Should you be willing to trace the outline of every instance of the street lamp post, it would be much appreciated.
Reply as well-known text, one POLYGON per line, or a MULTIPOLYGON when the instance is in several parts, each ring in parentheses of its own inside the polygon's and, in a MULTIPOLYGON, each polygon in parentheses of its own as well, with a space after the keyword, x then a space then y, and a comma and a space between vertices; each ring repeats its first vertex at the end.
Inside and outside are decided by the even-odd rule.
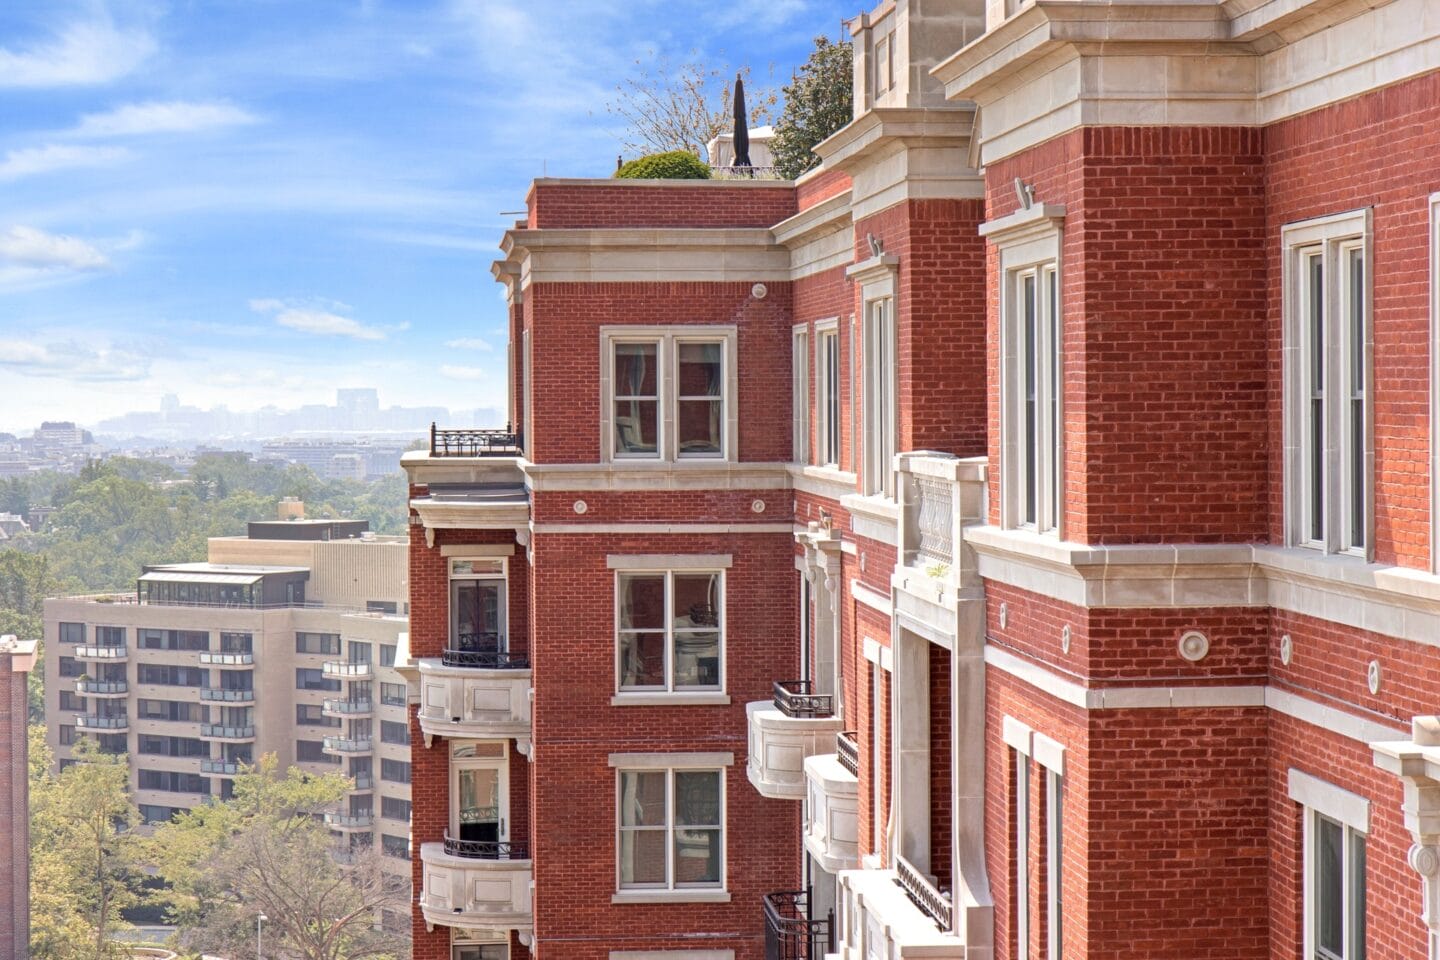
POLYGON ((262 929, 262 924, 269 918, 263 913, 257 914, 257 932, 256 936, 257 952, 257 960, 263 960, 261 939, 262 929))

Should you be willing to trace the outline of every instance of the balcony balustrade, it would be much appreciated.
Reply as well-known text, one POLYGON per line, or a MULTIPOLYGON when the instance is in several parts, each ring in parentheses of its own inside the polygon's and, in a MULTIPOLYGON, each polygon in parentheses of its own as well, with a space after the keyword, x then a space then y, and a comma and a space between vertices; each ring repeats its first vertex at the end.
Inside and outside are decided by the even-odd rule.
POLYGON ((199 664, 228 667, 246 667, 254 665, 254 653, 224 652, 200 652, 199 657, 199 664))
POLYGON ((322 746, 323 752, 333 755, 340 755, 367 754, 371 752, 373 742, 370 737, 355 738, 331 737, 323 737, 322 746))
POLYGON ((427 740, 436 736, 454 738, 515 738, 527 744, 531 731, 531 671, 526 660, 506 654, 448 651, 443 659, 419 659, 420 688, 419 725, 427 740), (461 665, 449 662, 451 653, 463 653, 468 656, 487 656, 486 667, 478 663, 461 665))
POLYGON ((358 792, 365 791, 370 791, 374 789, 374 782, 373 775, 369 773, 358 773, 353 776, 354 784, 353 790, 358 792))
POLYGON ((75 717, 75 726, 79 729, 102 731, 109 733, 128 731, 129 723, 128 717, 123 716, 115 717, 80 714, 75 717))
POLYGON ((848 762, 844 751, 855 746, 855 741, 844 734, 836 734, 836 753, 811 756, 804 761, 807 795, 803 836, 806 849, 821 868, 830 873, 854 869, 859 866, 858 841, 858 765, 853 768, 848 762))
POLYGON ((332 717, 349 718, 368 716, 373 713, 373 702, 369 700, 325 699, 322 704, 322 716, 332 717))
POLYGON ((232 761, 208 759, 201 759, 201 772, 221 776, 236 776, 240 774, 243 764, 237 761, 232 761))
POLYGON ((931 883, 902 858, 897 858, 896 869, 843 871, 837 877, 836 960, 867 960, 874 957, 899 958, 920 956, 942 960, 962 960, 967 956, 965 945, 951 930, 952 911, 949 897, 936 889, 931 883))
POLYGON ((86 679, 78 679, 76 683, 76 691, 81 694, 92 697, 122 697, 128 694, 128 683, 124 681, 102 681, 86 679))
POLYGON ((231 704, 253 704, 255 697, 254 689, 247 690, 215 688, 205 688, 200 691, 201 700, 231 704))
POLYGON ((343 832, 368 831, 373 828, 374 817, 372 812, 367 811, 358 813, 325 813, 324 818, 325 825, 331 829, 343 832))
POLYGON ((373 675, 373 668, 371 663, 340 661, 327 661, 322 664, 322 675, 327 678, 355 681, 371 679, 373 675))
POLYGON ((781 681, 774 684, 772 700, 747 703, 749 742, 747 774, 751 782, 762 795, 774 798, 802 799, 805 794, 805 758, 832 751, 833 737, 841 730, 842 721, 832 715, 834 697, 815 693, 808 681, 781 681))
POLYGON ((74 655, 76 659, 84 661, 96 661, 116 663, 128 660, 128 648, 125 644, 96 646, 90 645, 80 645, 74 648, 74 655))
POLYGON ((763 899, 765 922, 765 960, 820 960, 834 949, 832 934, 833 917, 829 914, 818 918, 810 916, 810 897, 808 891, 767 893, 763 899))
POLYGON ((836 734, 836 751, 838 763, 851 774, 858 777, 859 767, 859 760, 857 736, 856 731, 844 731, 836 734))
POLYGON ((521 434, 508 429, 440 429, 432 422, 430 437, 430 457, 520 457, 523 451, 523 439, 521 434))
POLYGON ((419 903, 428 929, 437 925, 495 931, 517 931, 528 936, 533 924, 531 893, 533 864, 524 845, 513 843, 475 843, 447 838, 445 843, 421 844, 422 880, 419 903))
POLYGON ((214 740, 230 742, 242 742, 253 741, 256 736, 256 729, 254 725, 229 725, 209 723, 204 723, 200 725, 199 735, 201 740, 214 740))

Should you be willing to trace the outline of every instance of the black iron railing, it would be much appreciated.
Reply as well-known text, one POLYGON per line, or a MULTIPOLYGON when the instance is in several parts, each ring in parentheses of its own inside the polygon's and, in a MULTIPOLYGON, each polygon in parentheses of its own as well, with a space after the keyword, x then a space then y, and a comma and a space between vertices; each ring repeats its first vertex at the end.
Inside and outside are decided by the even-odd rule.
POLYGON ((530 859, 527 843, 516 841, 507 842, 493 841, 475 841, 453 838, 447 835, 444 839, 444 851, 447 855, 465 858, 491 860, 526 860, 530 859))
POLYGON ((504 430, 494 429, 440 429, 432 422, 430 433, 430 455, 436 457, 454 457, 521 456, 523 448, 522 435, 508 427, 504 430))
POLYGON ((796 718, 825 718, 833 715, 833 696, 813 693, 813 685, 810 681, 800 680, 790 681, 774 681, 773 686, 773 697, 775 706, 785 715, 796 718))
POLYGON ((832 935, 833 925, 833 912, 819 919, 810 916, 809 897, 808 891, 790 891, 766 894, 763 899, 766 927, 766 960, 819 960, 836 949, 832 935))
POLYGON ((941 932, 949 932, 951 928, 951 904, 949 898, 935 887, 902 857, 896 857, 895 862, 898 883, 908 898, 928 917, 933 921, 941 932))
POLYGON ((504 652, 457 649, 446 648, 442 654, 442 664, 446 666, 485 669, 528 669, 530 665, 526 656, 504 652))
POLYGON ((859 765, 857 731, 845 731, 836 734, 836 750, 838 762, 853 775, 858 777, 859 765))

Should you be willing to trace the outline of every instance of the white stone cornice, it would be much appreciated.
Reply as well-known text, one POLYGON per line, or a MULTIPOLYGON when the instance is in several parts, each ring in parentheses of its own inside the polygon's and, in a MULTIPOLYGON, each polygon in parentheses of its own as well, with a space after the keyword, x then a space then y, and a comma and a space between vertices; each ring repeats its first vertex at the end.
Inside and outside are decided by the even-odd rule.
MULTIPOLYGON (((791 465, 781 462, 735 462, 711 460, 651 461, 617 461, 606 464, 525 464, 525 483, 532 491, 544 493, 619 490, 789 490, 791 465)), ((777 502, 766 506, 780 508, 789 506, 777 502)))
POLYGON ((893 254, 881 253, 851 266, 846 269, 846 276, 850 281, 866 284, 891 278, 898 269, 899 263, 899 257, 893 254))
POLYGON ((519 263, 521 290, 537 282, 712 282, 757 281, 782 282, 790 279, 790 252, 775 241, 769 228, 686 228, 513 229, 506 232, 500 246, 506 260, 519 263))
POLYGON ((1002 246, 1014 245, 1056 233, 1062 228, 1065 216, 1065 205, 1038 203, 1027 208, 1023 207, 1008 215, 980 224, 978 232, 992 243, 1002 246))

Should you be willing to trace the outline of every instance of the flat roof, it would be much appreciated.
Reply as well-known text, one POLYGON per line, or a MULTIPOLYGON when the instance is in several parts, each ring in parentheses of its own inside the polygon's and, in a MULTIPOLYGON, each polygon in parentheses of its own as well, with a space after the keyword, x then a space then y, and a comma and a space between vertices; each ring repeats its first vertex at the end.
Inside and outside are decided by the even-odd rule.
POLYGON ((143 574, 138 578, 140 582, 196 583, 227 585, 252 585, 259 582, 264 578, 262 574, 234 574, 163 571, 152 571, 143 574))
POLYGON ((213 574, 239 574, 261 576, 272 574, 297 573, 310 573, 309 567, 286 565, 238 564, 221 564, 206 562, 183 563, 155 565, 147 568, 145 573, 190 573, 213 574))

